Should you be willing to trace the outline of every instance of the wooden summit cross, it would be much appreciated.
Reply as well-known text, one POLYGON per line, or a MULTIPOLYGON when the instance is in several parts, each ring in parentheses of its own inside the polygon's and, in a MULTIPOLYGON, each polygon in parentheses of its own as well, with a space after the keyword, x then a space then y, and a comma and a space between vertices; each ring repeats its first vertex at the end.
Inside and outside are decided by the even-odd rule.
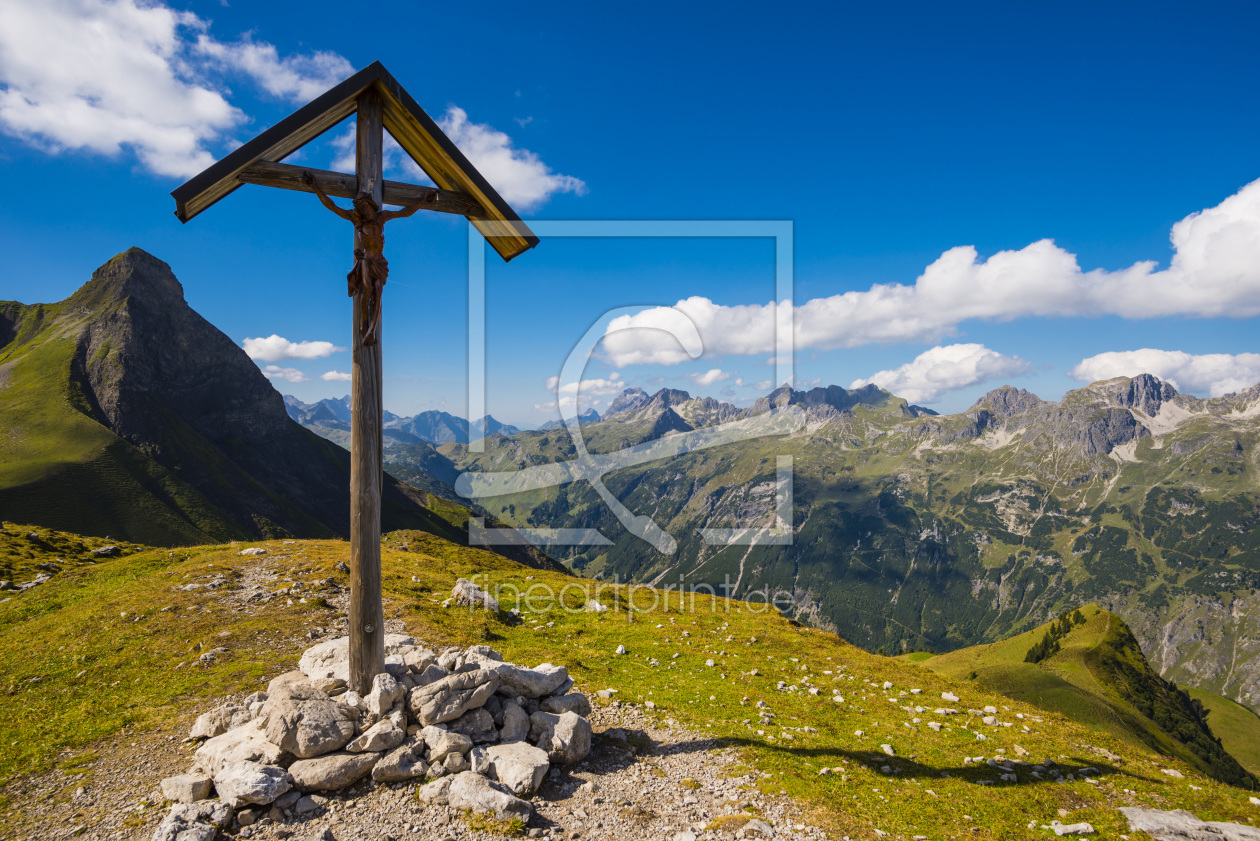
POLYGON ((185 223, 245 183, 316 193, 324 204, 355 224, 355 262, 348 279, 353 305, 352 409, 350 504, 351 593, 349 611, 349 687, 366 695, 375 676, 384 671, 384 626, 380 579, 380 508, 382 484, 382 361, 379 341, 381 293, 388 269, 383 256, 383 225, 388 219, 424 209, 466 216, 506 262, 537 244, 539 240, 407 92, 377 61, 309 103, 173 191, 177 217, 185 223), (351 115, 357 115, 356 172, 352 175, 287 165, 280 161, 351 115), (383 135, 387 130, 438 187, 434 188, 383 180, 383 135), (336 207, 328 196, 354 199, 354 210, 349 212, 336 207), (385 204, 404 206, 404 211, 380 212, 385 204))

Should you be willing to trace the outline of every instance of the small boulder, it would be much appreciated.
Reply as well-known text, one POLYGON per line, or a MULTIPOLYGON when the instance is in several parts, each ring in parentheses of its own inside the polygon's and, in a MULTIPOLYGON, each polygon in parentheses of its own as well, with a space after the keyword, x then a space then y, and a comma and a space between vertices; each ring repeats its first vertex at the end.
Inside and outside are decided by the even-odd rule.
POLYGON ((503 723, 499 731, 499 742, 511 742, 523 740, 528 737, 530 728, 530 720, 528 715, 522 707, 513 701, 508 701, 503 703, 503 723))
POLYGON ((354 737, 355 725, 353 718, 346 714, 342 707, 323 693, 311 686, 287 686, 270 695, 259 716, 269 741, 302 759, 320 756, 342 748, 354 737))
POLYGON ((467 756, 461 753, 449 753, 442 762, 447 774, 457 774, 471 769, 470 761, 467 756))
POLYGON ((263 765, 283 766, 289 757, 285 751, 268 740, 259 721, 254 721, 210 739, 194 752, 192 773, 204 773, 212 777, 225 765, 243 761, 256 762, 263 765))
POLYGON ((450 594, 454 605, 465 607, 483 608, 494 613, 499 612, 499 604, 491 595, 466 579, 459 578, 450 594))
POLYGON ((485 707, 470 710, 458 718, 450 722, 448 726, 451 731, 468 736, 474 744, 480 744, 498 741, 498 732, 494 725, 493 717, 485 707))
POLYGON ((372 687, 365 699, 367 711, 374 721, 378 721, 389 713, 390 709, 404 696, 404 689, 397 679, 387 673, 378 674, 373 678, 372 687))
POLYGON ((428 760, 431 764, 442 762, 450 753, 457 753, 464 754, 472 749, 472 740, 464 734, 456 733, 433 726, 426 726, 419 734, 429 749, 428 760))
MULTIPOLYGON (((320 643, 306 650, 300 658, 298 666, 299 670, 312 680, 319 678, 337 678, 349 682, 349 637, 340 637, 320 643)), ((385 634, 384 647, 386 655, 399 655, 414 648, 414 640, 411 636, 396 634, 385 634)))
POLYGON ((183 774, 166 778, 161 781, 160 787, 163 795, 167 800, 179 803, 191 803, 209 798, 212 787, 212 780, 209 776, 202 774, 183 774))
POLYGON ((529 796, 536 792, 541 785, 549 767, 548 753, 541 749, 519 741, 511 744, 495 745, 485 749, 488 776, 504 784, 519 796, 529 796))
POLYGON ((427 763, 420 757, 425 749, 425 743, 417 740, 411 740, 385 754, 373 767, 371 775, 373 780, 384 782, 393 782, 404 781, 424 776, 428 769, 427 763))
POLYGON ((422 803, 429 805, 449 805, 449 790, 454 778, 443 776, 419 788, 416 792, 417 799, 422 803))
POLYGON ((310 759, 303 759, 293 763, 289 769, 294 785, 304 791, 320 791, 340 789, 348 786, 369 774, 383 754, 370 752, 360 753, 338 752, 310 759))
POLYGON ((509 820, 515 818, 527 822, 532 812, 532 807, 528 802, 511 794, 503 784, 493 782, 481 775, 471 771, 466 771, 451 777, 445 793, 447 804, 458 809, 466 809, 478 813, 491 815, 500 820, 509 820))
POLYGON ((538 698, 555 693, 569 678, 567 669, 547 663, 542 664, 533 669, 528 669, 514 664, 504 663, 494 669, 502 686, 513 694, 530 698, 538 698))
POLYGON ((247 708, 237 705, 225 704, 199 716, 195 722, 189 734, 188 739, 211 738, 223 734, 231 728, 234 717, 239 713, 247 712, 247 708))
POLYGON ((152 837, 152 841, 212 841, 217 836, 219 829, 226 828, 233 816, 233 811, 228 805, 220 801, 205 800, 194 803, 174 805, 160 824, 152 837))
POLYGON ((540 704, 542 711, 558 714, 566 712, 573 712, 583 716, 589 716, 591 712, 591 705, 586 695, 579 693, 573 693, 544 699, 540 704))
POLYGON ((592 732, 589 721, 573 712, 566 712, 558 715, 539 711, 531 715, 530 740, 538 747, 547 752, 550 760, 558 764, 569 765, 580 761, 586 757, 590 751, 592 732))
POLYGON ((396 722, 389 718, 384 718, 347 744, 345 749, 352 753, 390 751, 402 744, 406 737, 406 731, 399 727, 396 722))
POLYGON ((291 788, 291 777, 283 768, 245 761, 224 766, 214 777, 215 788, 221 800, 233 808, 238 808, 247 804, 270 804, 291 788))
POLYGON ((412 690, 408 698, 408 705, 413 715, 419 723, 426 726, 456 719, 470 709, 481 707, 500 685, 496 672, 484 668, 448 676, 412 690))

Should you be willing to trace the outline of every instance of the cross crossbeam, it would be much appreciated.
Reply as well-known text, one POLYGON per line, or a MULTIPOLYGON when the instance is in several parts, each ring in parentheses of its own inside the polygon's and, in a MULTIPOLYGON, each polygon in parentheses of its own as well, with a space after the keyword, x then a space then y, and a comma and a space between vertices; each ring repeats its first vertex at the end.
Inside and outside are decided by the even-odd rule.
MULTIPOLYGON (((303 182, 302 175, 309 172, 324 193, 332 197, 354 199, 358 192, 356 175, 331 171, 312 169, 275 162, 257 161, 244 169, 237 177, 244 183, 314 193, 314 189, 303 182)), ((419 203, 427 203, 424 209, 476 218, 485 217, 485 211, 472 197, 462 192, 422 186, 401 182, 385 180, 383 184, 383 205, 407 206, 419 203)))

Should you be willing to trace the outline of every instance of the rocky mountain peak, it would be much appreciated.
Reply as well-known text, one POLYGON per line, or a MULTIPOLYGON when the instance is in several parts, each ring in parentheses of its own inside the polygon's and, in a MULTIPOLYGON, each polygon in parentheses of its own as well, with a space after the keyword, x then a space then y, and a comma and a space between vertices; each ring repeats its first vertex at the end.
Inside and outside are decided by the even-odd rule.
POLYGON ((1151 417, 1158 414, 1162 405, 1176 397, 1179 393, 1172 385, 1150 374, 1141 374, 1130 379, 1121 378, 1104 383, 1104 392, 1112 402, 1124 408, 1136 409, 1151 417))
POLYGON ((624 390, 614 399, 602 417, 607 418, 625 410, 634 408, 648 400, 648 395, 642 388, 632 387, 624 390))
POLYGON ((976 401, 969 411, 987 410, 996 417, 1007 418, 1020 414, 1043 402, 1038 396, 1024 389, 1020 389, 1009 386, 1003 386, 989 392, 976 401))
POLYGON ((91 280, 77 291, 66 303, 91 308, 128 300, 161 310, 176 304, 184 306, 184 289, 168 264, 138 247, 133 247, 114 257, 94 271, 91 280))

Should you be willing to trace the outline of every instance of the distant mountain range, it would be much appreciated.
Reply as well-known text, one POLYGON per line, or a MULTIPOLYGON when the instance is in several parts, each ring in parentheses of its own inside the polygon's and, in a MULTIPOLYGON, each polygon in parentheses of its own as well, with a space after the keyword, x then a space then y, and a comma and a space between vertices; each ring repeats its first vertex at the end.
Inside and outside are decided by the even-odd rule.
MULTIPOLYGON (((182 287, 166 263, 135 247, 104 264, 73 296, 57 304, 0 303, 0 515, 4 520, 155 545, 181 545, 263 537, 345 537, 349 531, 349 453, 290 420, 284 400, 239 346, 187 306, 182 287)), ((466 543, 469 508, 434 500, 434 496, 454 498, 449 483, 412 466, 409 474, 419 488, 386 474, 382 503, 382 530, 415 529, 466 543)), ((552 562, 522 541, 499 552, 532 565, 552 562)), ((453 481, 448 461, 438 457, 435 466, 453 481)), ((335 418, 334 406, 317 408, 335 418)))
MULTIPOLYGON (((451 442, 466 443, 494 434, 512 435, 522 430, 511 425, 502 423, 489 415, 471 423, 464 419, 442 411, 429 410, 410 417, 402 417, 385 410, 383 414, 383 434, 388 440, 386 446, 392 443, 405 444, 429 443, 440 444, 451 442)), ((290 395, 285 395, 282 400, 291 419, 319 433, 319 426, 349 433, 351 417, 351 399, 349 395, 339 398, 327 398, 312 404, 307 404, 290 395)))
MULTIPOLYGON (((1064 609, 1095 600, 1123 616, 1162 675, 1260 707, 1260 386, 1212 400, 1180 395, 1172 385, 1145 375, 1091 384, 1054 402, 1008 386, 991 391, 964 413, 941 416, 877 388, 777 389, 746 409, 679 391, 628 389, 583 433, 589 452, 604 454, 737 421, 754 430, 789 412, 800 420, 796 433, 733 443, 620 469, 604 477, 608 488, 633 514, 651 516, 679 545, 669 556, 629 533, 583 480, 479 501, 517 526, 598 528, 610 546, 552 547, 548 550, 585 574, 631 581, 706 584, 744 598, 767 586, 796 594, 791 613, 875 651, 921 648, 943 651, 997 639, 1035 627, 1064 609), (745 528, 764 535, 776 524, 776 456, 792 456, 792 545, 709 545, 702 530, 745 528)), ((573 446, 564 432, 542 430, 489 439, 483 454, 452 443, 437 448, 460 471, 514 471, 574 458, 573 446)))

